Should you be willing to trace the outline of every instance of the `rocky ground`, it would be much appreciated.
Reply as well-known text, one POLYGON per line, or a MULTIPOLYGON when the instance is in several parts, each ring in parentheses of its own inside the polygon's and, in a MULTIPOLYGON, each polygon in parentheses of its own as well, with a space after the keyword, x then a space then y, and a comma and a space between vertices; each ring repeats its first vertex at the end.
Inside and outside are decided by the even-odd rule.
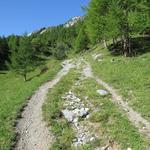
POLYGON ((87 107, 80 98, 76 97, 76 96, 73 92, 69 91, 64 97, 61 97, 65 100, 64 105, 64 110, 63 108, 62 113, 67 120, 71 123, 76 135, 75 139, 73 139, 73 144, 75 147, 79 146, 88 142, 94 141, 98 137, 96 132, 94 132, 93 127, 89 121, 88 119, 91 112, 90 113, 90 108, 87 107))

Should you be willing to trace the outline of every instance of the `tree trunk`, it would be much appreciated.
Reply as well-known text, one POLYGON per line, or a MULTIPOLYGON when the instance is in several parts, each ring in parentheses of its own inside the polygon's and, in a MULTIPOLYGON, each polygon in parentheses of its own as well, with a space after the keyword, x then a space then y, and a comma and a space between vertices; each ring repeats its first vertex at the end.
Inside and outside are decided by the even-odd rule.
POLYGON ((124 39, 122 35, 120 41, 121 39, 121 45, 123 45, 124 41, 124 39))
POLYGON ((131 53, 131 39, 129 34, 130 30, 129 30, 128 15, 128 11, 124 11, 125 19, 125 24, 123 26, 123 35, 124 33, 123 38, 123 51, 125 57, 126 55, 126 57, 130 55, 131 53))
POLYGON ((123 53, 126 58, 128 54, 127 49, 127 39, 124 39, 123 48, 123 53))
POLYGON ((144 52, 145 47, 144 44, 145 32, 143 32, 142 35, 142 49, 144 52))
POLYGON ((26 83, 27 79, 27 74, 25 72, 24 76, 24 80, 26 83))
POLYGON ((106 40, 104 38, 103 43, 104 41, 104 47, 107 48, 108 48, 106 40))
POLYGON ((113 39, 113 45, 116 45, 117 43, 117 41, 114 37, 113 39))
POLYGON ((126 57, 130 55, 131 53, 131 41, 129 36, 125 36, 123 42, 123 46, 124 56, 126 57))

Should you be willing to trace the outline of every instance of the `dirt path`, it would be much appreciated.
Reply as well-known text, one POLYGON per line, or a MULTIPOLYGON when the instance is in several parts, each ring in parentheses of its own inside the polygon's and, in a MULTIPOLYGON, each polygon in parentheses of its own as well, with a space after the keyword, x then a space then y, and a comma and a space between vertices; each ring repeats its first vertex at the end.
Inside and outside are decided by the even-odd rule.
POLYGON ((112 96, 113 103, 114 101, 120 108, 122 110, 126 113, 126 115, 130 121, 134 124, 134 126, 138 128, 140 133, 142 133, 146 135, 150 138, 150 122, 143 118, 140 113, 139 113, 135 111, 129 106, 127 102, 125 102, 121 96, 117 93, 115 89, 114 89, 108 84, 103 81, 97 77, 93 75, 93 74, 90 64, 84 60, 83 60, 86 65, 85 66, 84 70, 84 74, 88 77, 94 78, 97 82, 98 83, 104 87, 112 96))
MULTIPOLYGON (((50 128, 46 127, 46 123, 43 121, 42 112, 42 106, 46 97, 48 90, 58 83, 63 76, 67 74, 70 69, 74 67, 73 65, 68 62, 70 61, 65 61, 67 62, 63 63, 63 68, 52 81, 46 83, 39 88, 31 98, 27 106, 23 112, 22 113, 22 117, 18 122, 16 129, 19 135, 19 139, 16 145, 15 150, 48 150, 50 147, 52 141, 52 137, 50 134, 49 129, 50 128)), ((88 77, 94 78, 97 82, 98 83, 108 90, 112 96, 112 100, 120 107, 120 109, 124 111, 131 122, 138 128, 141 133, 143 133, 149 137, 150 137, 150 123, 146 120, 138 113, 131 108, 123 99, 111 86, 104 82, 102 80, 95 76, 93 74, 90 64, 83 60, 81 60, 80 63, 83 62, 85 63, 83 71, 85 76, 88 77)))
POLYGON ((19 121, 18 119, 18 123, 16 127, 17 132, 19 135, 19 139, 16 145, 16 146, 15 150, 48 150, 51 144, 52 138, 50 134, 49 130, 46 126, 46 124, 43 120, 42 113, 42 106, 43 104, 49 89, 51 88, 59 82, 62 77, 68 73, 68 71, 73 67, 69 62, 71 61, 65 61, 63 64, 63 68, 52 81, 50 81, 40 87, 31 98, 29 101, 29 102, 22 114, 22 117, 19 121))

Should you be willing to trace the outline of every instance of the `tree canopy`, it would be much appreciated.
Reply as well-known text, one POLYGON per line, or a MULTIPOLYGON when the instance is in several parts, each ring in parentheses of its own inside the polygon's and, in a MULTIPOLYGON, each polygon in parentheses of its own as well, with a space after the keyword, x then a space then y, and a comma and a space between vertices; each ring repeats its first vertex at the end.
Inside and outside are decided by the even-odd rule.
POLYGON ((10 59, 10 63, 8 63, 9 68, 16 72, 17 73, 23 76, 25 81, 27 81, 27 73, 31 72, 32 71, 39 65, 40 65, 41 60, 37 55, 37 53, 35 53, 35 49, 32 47, 30 39, 25 36, 21 38, 20 37, 19 43, 19 47, 15 50, 12 51, 10 59))
POLYGON ((122 44, 124 56, 129 54, 132 53, 131 44, 131 37, 141 33, 143 31, 147 28, 150 27, 149 20, 150 22, 149 5, 149 1, 147 0, 123 0, 125 1, 119 0, 91 0, 91 1, 87 9, 87 22, 86 20, 87 29, 89 37, 90 38, 92 43, 96 43, 103 40, 116 39, 122 39, 122 44))

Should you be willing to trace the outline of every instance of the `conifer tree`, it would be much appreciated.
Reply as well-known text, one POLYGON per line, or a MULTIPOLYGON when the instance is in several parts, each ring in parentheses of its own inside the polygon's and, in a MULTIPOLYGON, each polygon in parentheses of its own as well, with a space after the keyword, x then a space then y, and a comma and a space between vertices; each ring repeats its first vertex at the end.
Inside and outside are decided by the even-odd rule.
POLYGON ((66 58, 67 55, 66 55, 68 48, 66 44, 62 42, 58 42, 55 49, 54 48, 53 54, 58 60, 62 60, 62 59, 66 58))
POLYGON ((9 51, 7 40, 5 37, 0 37, 0 69, 4 69, 5 67, 5 60, 7 60, 8 59, 9 51))
POLYGON ((89 42, 88 37, 86 33, 84 27, 85 29, 84 25, 80 30, 75 42, 75 46, 76 52, 80 52, 84 50, 88 49, 88 44, 89 42))
POLYGON ((127 56, 132 54, 132 49, 131 40, 132 36, 136 35, 142 32, 144 29, 149 27, 150 18, 149 11, 149 4, 148 0, 119 0, 91 0, 91 1, 88 8, 87 9, 87 22, 86 20, 88 34, 90 38, 93 43, 99 42, 103 40, 105 41, 110 39, 113 38, 118 38, 122 39, 122 47, 123 53, 126 57, 127 56))
POLYGON ((28 37, 25 36, 21 38, 19 42, 19 47, 15 50, 12 51, 10 59, 11 62, 7 64, 10 68, 11 69, 17 73, 23 76, 25 81, 27 81, 27 73, 31 72, 32 71, 39 65, 40 65, 41 61, 39 58, 40 57, 37 57, 35 52, 33 48, 32 47, 30 40, 28 37))

